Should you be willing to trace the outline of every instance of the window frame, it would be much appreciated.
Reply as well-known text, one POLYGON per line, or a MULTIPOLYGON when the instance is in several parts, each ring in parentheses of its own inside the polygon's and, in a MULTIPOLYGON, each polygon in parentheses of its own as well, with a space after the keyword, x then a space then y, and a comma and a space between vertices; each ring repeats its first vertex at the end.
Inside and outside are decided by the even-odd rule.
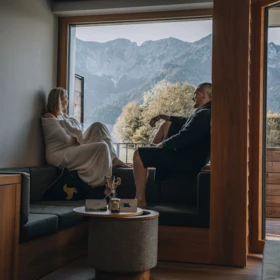
MULTIPOLYGON (((57 85, 67 89, 68 56, 69 52, 68 46, 70 25, 73 24, 98 23, 106 23, 140 21, 160 20, 169 19, 198 19, 204 17, 209 17, 213 18, 213 9, 201 9, 197 10, 188 10, 176 11, 160 12, 138 13, 126 14, 104 15, 81 16, 73 17, 63 17, 59 18, 58 61, 57 85)), ((213 255, 211 248, 210 236, 211 237, 219 238, 219 234, 223 234, 223 232, 216 234, 216 228, 211 225, 209 229, 189 228, 178 229, 186 239, 192 240, 185 249, 184 255, 180 260, 208 263, 218 263, 218 256, 213 255), (188 252, 192 252, 189 256, 188 252)), ((159 233, 171 230, 172 227, 163 227, 159 233)), ((159 258, 161 260, 164 254, 159 250, 159 258)), ((242 258, 242 264, 244 261, 242 258)))
MULTIPOLYGON (((251 62, 250 71, 249 111, 249 153, 248 157, 249 161, 248 166, 250 175, 248 179, 249 191, 249 252, 254 253, 263 253, 264 241, 261 236, 262 222, 262 191, 263 171, 262 167, 263 145, 263 91, 264 75, 263 71, 264 67, 264 43, 265 9, 270 6, 280 2, 273 0, 251 0, 251 42, 250 60, 251 62)), ((204 17, 213 17, 213 9, 200 9, 196 10, 190 10, 159 12, 137 13, 125 14, 66 17, 59 18, 58 60, 57 85, 62 87, 67 88, 68 48, 69 28, 70 24, 99 23, 104 22, 109 22, 142 21, 170 19, 190 19, 204 17)))

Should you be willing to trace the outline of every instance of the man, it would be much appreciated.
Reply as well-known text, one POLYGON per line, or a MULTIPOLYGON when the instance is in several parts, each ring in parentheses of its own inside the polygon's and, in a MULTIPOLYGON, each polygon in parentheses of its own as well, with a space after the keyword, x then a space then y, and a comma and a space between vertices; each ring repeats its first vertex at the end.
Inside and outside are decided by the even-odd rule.
POLYGON ((148 173, 148 167, 155 167, 162 173, 173 171, 198 172, 203 166, 209 162, 210 156, 211 101, 212 95, 212 83, 202 83, 197 88, 192 99, 195 103, 193 107, 198 109, 189 117, 179 117, 163 115, 158 115, 151 119, 150 124, 153 127, 161 119, 165 120, 154 137, 152 146, 139 148, 135 151, 133 159, 133 169, 136 188, 136 197, 138 201, 138 207, 146 207, 145 190, 146 180, 148 173))

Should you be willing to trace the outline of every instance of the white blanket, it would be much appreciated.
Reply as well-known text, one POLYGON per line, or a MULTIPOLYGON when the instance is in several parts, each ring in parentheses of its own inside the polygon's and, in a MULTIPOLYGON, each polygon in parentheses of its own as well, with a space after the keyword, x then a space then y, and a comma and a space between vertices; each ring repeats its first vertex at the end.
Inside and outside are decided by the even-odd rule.
POLYGON ((71 171, 76 169, 81 179, 93 187, 103 185, 104 183, 104 176, 112 176, 112 161, 116 156, 116 155, 108 129, 104 124, 98 122, 94 123, 83 133, 79 122, 75 119, 71 117, 65 120, 60 120, 52 118, 42 118, 42 124, 44 135, 46 150, 46 159, 49 164, 61 168, 67 168, 71 171))

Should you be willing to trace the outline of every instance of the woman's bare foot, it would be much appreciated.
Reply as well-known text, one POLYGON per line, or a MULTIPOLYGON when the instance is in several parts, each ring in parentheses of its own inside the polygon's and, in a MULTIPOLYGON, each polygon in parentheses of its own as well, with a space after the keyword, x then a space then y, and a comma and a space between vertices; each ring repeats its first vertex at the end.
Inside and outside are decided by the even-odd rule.
POLYGON ((116 157, 115 157, 112 162, 112 166, 113 168, 116 167, 122 167, 129 168, 132 166, 130 166, 127 164, 126 164, 116 157))

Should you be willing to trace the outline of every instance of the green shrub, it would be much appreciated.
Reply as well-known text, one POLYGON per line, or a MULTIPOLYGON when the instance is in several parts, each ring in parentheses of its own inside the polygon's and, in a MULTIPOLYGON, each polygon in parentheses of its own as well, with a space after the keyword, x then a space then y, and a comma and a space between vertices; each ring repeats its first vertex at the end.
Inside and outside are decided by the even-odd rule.
POLYGON ((267 116, 266 137, 267 143, 267 147, 279 147, 280 145, 280 114, 270 111, 268 111, 267 116))

